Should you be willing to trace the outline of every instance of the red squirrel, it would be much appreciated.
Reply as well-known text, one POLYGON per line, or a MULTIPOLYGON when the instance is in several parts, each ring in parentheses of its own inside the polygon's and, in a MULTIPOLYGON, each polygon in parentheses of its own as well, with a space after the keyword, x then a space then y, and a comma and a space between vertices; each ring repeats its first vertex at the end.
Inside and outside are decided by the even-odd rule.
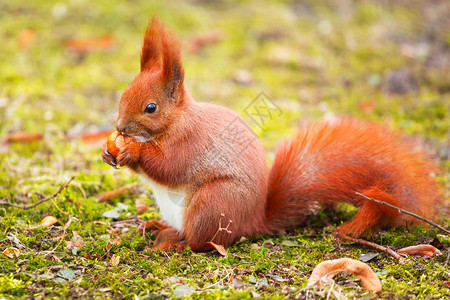
POLYGON ((367 200, 355 193, 380 200, 428 218, 433 217, 441 200, 439 187, 432 175, 438 172, 436 165, 403 136, 389 130, 383 126, 355 119, 343 119, 339 121, 305 125, 298 129, 298 133, 279 147, 270 171, 266 166, 265 153, 259 140, 235 112, 218 105, 196 102, 185 87, 180 42, 157 18, 153 17, 145 33, 140 63, 140 72, 123 94, 120 102, 115 135, 123 136, 120 144, 108 143, 102 155, 104 161, 113 166, 127 166, 147 179, 153 190, 163 221, 150 220, 144 223, 139 230, 148 228, 157 229, 155 247, 165 249, 169 246, 187 245, 195 251, 210 250, 209 241, 227 247, 242 237, 257 234, 281 234, 300 225, 322 204, 330 205, 343 201, 361 207, 353 219, 337 228, 338 232, 356 237, 375 231, 387 225, 402 225, 405 217, 393 209, 367 200))

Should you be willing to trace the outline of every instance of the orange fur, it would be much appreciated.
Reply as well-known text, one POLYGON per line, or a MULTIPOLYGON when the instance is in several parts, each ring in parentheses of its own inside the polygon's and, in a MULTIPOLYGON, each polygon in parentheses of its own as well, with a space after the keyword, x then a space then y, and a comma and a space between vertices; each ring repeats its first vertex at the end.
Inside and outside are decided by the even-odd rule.
POLYGON ((154 17, 145 35, 141 58, 141 72, 125 91, 121 99, 116 127, 122 134, 135 137, 132 142, 123 145, 116 157, 104 151, 103 160, 113 165, 126 165, 167 189, 183 190, 185 194, 185 205, 177 216, 183 218, 183 228, 178 231, 169 224, 149 220, 141 229, 158 227, 157 247, 165 249, 172 245, 189 245, 195 252, 211 249, 208 241, 228 247, 241 237, 259 233, 282 233, 299 225, 323 204, 333 204, 344 201, 362 207, 353 220, 339 227, 340 232, 357 236, 389 224, 397 225, 403 223, 398 213, 392 209, 367 201, 354 193, 359 191, 367 196, 379 199, 427 217, 432 217, 436 207, 440 204, 439 189, 435 181, 430 175, 437 172, 435 165, 421 152, 415 150, 413 143, 382 126, 353 119, 345 119, 338 122, 303 126, 293 138, 281 145, 269 174, 261 143, 238 115, 230 110, 216 105, 195 102, 185 87, 179 40, 154 17), (150 102, 158 106, 155 113, 147 114, 143 111, 150 102))
POLYGON ((148 70, 155 66, 159 65, 161 54, 161 30, 163 26, 161 22, 157 17, 153 17, 149 24, 144 36, 144 40, 142 48, 141 57, 141 72, 148 70))
POLYGON ((358 236, 367 231, 373 231, 388 224, 395 225, 401 224, 400 216, 394 209, 366 200, 354 193, 359 192, 365 195, 400 207, 428 218, 433 217, 436 208, 440 203, 439 187, 432 175, 437 173, 437 168, 422 152, 415 149, 416 145, 399 134, 392 132, 383 126, 354 119, 345 119, 331 124, 326 122, 302 127, 293 139, 283 144, 278 151, 270 174, 267 216, 269 231, 275 232, 289 229, 301 223, 318 204, 332 204, 340 202, 346 202, 362 207, 354 220, 340 227, 343 233, 358 236))

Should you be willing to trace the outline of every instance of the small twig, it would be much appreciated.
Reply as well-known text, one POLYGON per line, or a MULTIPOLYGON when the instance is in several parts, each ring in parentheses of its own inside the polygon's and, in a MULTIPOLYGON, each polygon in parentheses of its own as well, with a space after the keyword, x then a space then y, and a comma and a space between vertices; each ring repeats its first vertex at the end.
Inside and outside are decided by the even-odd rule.
MULTIPOLYGON (((232 231, 228 229, 231 224, 232 224, 232 220, 229 220, 227 225, 226 227, 222 227, 221 218, 219 220, 219 227, 215 234, 211 239, 210 242, 213 242, 214 238, 216 237, 218 233, 222 231, 226 231, 228 233, 232 233, 232 231)), ((225 217, 225 214, 221 213, 221 217, 225 217)))
POLYGON ((399 213, 403 213, 412 216, 429 224, 447 233, 448 234, 450 234, 450 230, 448 230, 433 222, 425 218, 413 213, 397 207, 388 203, 372 198, 366 196, 358 192, 355 193, 360 196, 361 196, 366 199, 392 208, 398 210, 399 213))
POLYGON ((450 258, 450 252, 449 250, 447 257, 444 267, 446 267, 449 262, 450 258))
POLYGON ((397 259, 399 263, 404 263, 404 258, 400 256, 400 255, 390 248, 384 247, 375 243, 370 242, 362 239, 357 239, 344 234, 338 232, 337 235, 342 238, 346 240, 350 241, 364 245, 374 248, 378 250, 386 253, 397 259))
POLYGON ((337 284, 342 285, 350 283, 360 283, 361 281, 361 279, 357 278, 359 279, 354 279, 346 280, 338 281, 337 284))
POLYGON ((50 200, 54 198, 59 194, 66 188, 67 188, 70 183, 75 177, 73 175, 69 181, 62 185, 60 187, 57 192, 56 192, 52 195, 33 204, 27 206, 25 205, 19 205, 5 201, 0 201, 0 205, 3 205, 10 206, 26 210, 32 208, 33 208, 42 203, 50 200))
POLYGON ((57 209, 59 211, 63 214, 67 216, 70 216, 69 213, 65 212, 59 208, 57 204, 53 198, 52 201, 52 202, 57 209))

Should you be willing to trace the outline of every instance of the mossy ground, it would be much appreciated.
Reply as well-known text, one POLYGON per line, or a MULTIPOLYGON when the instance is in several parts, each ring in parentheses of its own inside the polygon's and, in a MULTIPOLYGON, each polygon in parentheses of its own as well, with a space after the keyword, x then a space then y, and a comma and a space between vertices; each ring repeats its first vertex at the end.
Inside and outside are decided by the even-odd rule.
MULTIPOLYGON (((447 200, 450 183, 449 138, 450 134, 450 6, 448 1, 329 1, 193 1, 160 3, 148 1, 19 1, 0 1, 0 136, 20 130, 44 133, 44 139, 30 144, 11 144, 8 150, 4 144, 0 156, 0 199, 10 196, 10 201, 32 203, 55 192, 59 186, 75 175, 74 181, 52 201, 25 210, 4 206, 0 208, 0 251, 13 247, 20 249, 20 256, 12 259, 0 253, 0 297, 31 297, 160 298, 191 294, 192 298, 249 298, 318 297, 314 292, 302 291, 314 266, 326 259, 357 256, 374 250, 333 239, 333 229, 350 214, 346 210, 322 214, 287 236, 257 236, 240 242, 230 248, 225 258, 214 252, 197 254, 187 250, 180 254, 151 251, 151 240, 137 235, 135 198, 153 204, 151 191, 144 185, 139 186, 140 193, 122 195, 111 204, 97 203, 96 194, 140 181, 137 176, 124 169, 117 171, 101 162, 99 147, 88 147, 77 138, 81 134, 112 129, 121 93, 138 72, 140 43, 149 18, 156 13, 175 30, 183 40, 187 86, 197 100, 222 104, 237 111, 252 125, 244 110, 261 91, 269 96, 283 112, 282 116, 271 118, 263 129, 251 125, 264 142, 270 161, 276 143, 294 130, 298 123, 334 114, 358 117, 387 124, 415 137, 433 153, 443 172, 437 178, 444 184, 447 200), (90 38, 100 36, 112 37, 113 45, 82 53, 67 46, 69 40, 90 38), (218 41, 196 50, 190 50, 198 36, 219 36, 218 41), (129 207, 122 211, 118 221, 101 217, 105 211, 113 209, 120 202, 129 207), (76 251, 68 249, 66 242, 72 238, 74 230, 84 239, 84 247, 76 251), (49 228, 36 228, 46 215, 54 215, 60 222, 49 228), (113 255, 121 257, 118 266, 113 266, 110 261, 113 255)), ((383 282, 382 298, 399 297, 444 298, 449 296, 449 238, 430 228, 414 227, 386 231, 372 237, 372 241, 397 248, 427 242, 437 236, 444 245, 443 256, 425 260, 414 256, 402 265, 383 253, 369 263, 383 282)), ((342 292, 351 297, 376 297, 343 275, 335 281, 345 281, 342 292)), ((154 206, 139 219, 159 216, 154 206)), ((448 214, 442 223, 447 228, 450 224, 448 214)))

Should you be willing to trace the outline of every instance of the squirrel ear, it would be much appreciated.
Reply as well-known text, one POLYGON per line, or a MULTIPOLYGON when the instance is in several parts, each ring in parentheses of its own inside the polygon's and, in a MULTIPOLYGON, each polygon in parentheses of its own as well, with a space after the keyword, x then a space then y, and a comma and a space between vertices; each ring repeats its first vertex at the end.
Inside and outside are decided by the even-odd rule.
POLYGON ((168 93, 168 97, 177 100, 180 95, 179 94, 182 88, 184 80, 184 71, 181 58, 181 41, 175 37, 173 33, 167 30, 162 30, 161 35, 163 63, 162 68, 162 79, 166 86, 168 93))
POLYGON ((146 30, 143 43, 141 55, 141 72, 150 69, 157 64, 159 64, 161 53, 161 33, 164 32, 163 24, 157 16, 154 16, 150 22, 146 30))

